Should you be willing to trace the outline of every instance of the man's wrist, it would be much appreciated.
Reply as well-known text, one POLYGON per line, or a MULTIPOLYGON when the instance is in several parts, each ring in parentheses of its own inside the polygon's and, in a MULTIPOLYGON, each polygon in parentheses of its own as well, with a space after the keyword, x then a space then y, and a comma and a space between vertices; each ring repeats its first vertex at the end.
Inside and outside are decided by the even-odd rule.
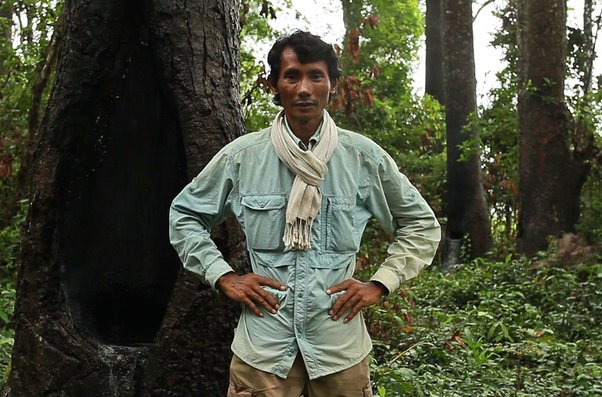
POLYGON ((216 282, 216 289, 222 292, 223 292, 223 283, 229 279, 236 276, 236 274, 234 271, 230 271, 226 273, 225 273, 218 278, 216 282))
POLYGON ((375 280, 370 280, 369 282, 379 289, 381 293, 381 297, 385 296, 389 294, 389 292, 386 286, 380 282, 375 280))

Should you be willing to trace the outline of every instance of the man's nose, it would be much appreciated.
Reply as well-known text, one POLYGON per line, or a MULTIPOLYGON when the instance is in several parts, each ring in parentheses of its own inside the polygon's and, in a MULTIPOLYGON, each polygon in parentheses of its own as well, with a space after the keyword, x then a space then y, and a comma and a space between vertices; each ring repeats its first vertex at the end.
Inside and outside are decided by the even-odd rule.
POLYGON ((306 79, 304 78, 300 80, 298 95, 302 96, 306 96, 310 95, 310 83, 309 79, 306 79))

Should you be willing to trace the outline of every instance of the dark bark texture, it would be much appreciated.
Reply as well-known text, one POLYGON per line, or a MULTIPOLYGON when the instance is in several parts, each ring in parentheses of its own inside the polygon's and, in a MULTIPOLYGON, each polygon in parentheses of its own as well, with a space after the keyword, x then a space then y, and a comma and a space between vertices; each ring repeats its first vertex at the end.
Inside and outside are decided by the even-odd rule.
POLYGON ((588 168, 583 161, 575 157, 570 145, 571 117, 564 101, 565 64, 566 52, 566 2, 562 0, 535 1, 521 0, 518 6, 519 32, 519 122, 520 196, 521 208, 518 235, 518 249, 530 256, 547 248, 549 236, 557 236, 563 232, 572 232, 579 218, 581 189, 586 179, 588 168))
POLYGON ((425 20, 426 24, 425 35, 426 35, 425 78, 425 92, 438 100, 441 104, 445 103, 444 79, 443 64, 444 59, 443 48, 443 35, 444 28, 443 23, 442 4, 442 0, 430 0, 426 2, 426 16, 425 20))
POLYGON ((477 129, 468 127, 471 112, 476 115, 476 84, 474 58, 472 20, 472 0, 443 0, 443 9, 445 30, 443 43, 445 56, 444 65, 445 76, 448 186, 447 208, 448 218, 446 233, 446 240, 464 240, 467 236, 470 241, 470 253, 472 257, 484 255, 491 246, 490 222, 486 200, 481 179, 481 170, 478 149, 466 154, 461 147, 461 145, 478 137, 477 129))
MULTIPOLYGON (((195 2, 182 0, 72 0, 65 3, 56 81, 40 131, 40 140, 34 156, 30 206, 22 250, 23 258, 17 281, 16 338, 6 396, 225 396, 232 332, 239 309, 183 269, 168 239, 168 213, 171 200, 223 145, 243 133, 238 100, 238 1, 218 0, 195 2)), ((243 237, 234 220, 212 232, 226 260, 241 272, 248 267, 243 237)))

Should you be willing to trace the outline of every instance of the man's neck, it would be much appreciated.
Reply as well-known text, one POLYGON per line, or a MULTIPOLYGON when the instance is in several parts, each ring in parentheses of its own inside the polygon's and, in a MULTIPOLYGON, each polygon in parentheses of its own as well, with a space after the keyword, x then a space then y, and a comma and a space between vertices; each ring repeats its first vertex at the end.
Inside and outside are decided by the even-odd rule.
POLYGON ((307 146, 309 146, 309 142, 311 137, 315 134, 322 121, 321 119, 317 120, 310 120, 305 123, 293 123, 287 117, 287 122, 289 127, 295 136, 296 136, 307 146))

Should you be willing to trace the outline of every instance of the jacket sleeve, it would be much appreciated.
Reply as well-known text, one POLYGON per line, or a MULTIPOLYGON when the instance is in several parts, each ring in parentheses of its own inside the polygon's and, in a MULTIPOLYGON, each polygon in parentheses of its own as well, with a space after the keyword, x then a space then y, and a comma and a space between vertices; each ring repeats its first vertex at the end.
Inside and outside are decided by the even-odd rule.
POLYGON ((225 260, 210 236, 211 227, 224 221, 230 209, 228 201, 233 187, 233 179, 228 164, 228 156, 222 149, 211 161, 175 198, 171 204, 169 216, 170 225, 169 234, 171 243, 177 252, 185 268, 201 276, 203 282, 215 288, 217 280, 223 275, 233 270, 225 260))
POLYGON ((368 204, 372 213, 381 225, 387 232, 395 235, 395 240, 388 248, 388 256, 372 277, 371 280, 380 282, 387 288, 390 293, 398 289, 402 283, 414 277, 425 267, 431 264, 436 252, 441 236, 440 226, 432 210, 418 191, 400 171, 394 161, 388 154, 384 153, 372 182, 371 194, 368 199, 368 204))

